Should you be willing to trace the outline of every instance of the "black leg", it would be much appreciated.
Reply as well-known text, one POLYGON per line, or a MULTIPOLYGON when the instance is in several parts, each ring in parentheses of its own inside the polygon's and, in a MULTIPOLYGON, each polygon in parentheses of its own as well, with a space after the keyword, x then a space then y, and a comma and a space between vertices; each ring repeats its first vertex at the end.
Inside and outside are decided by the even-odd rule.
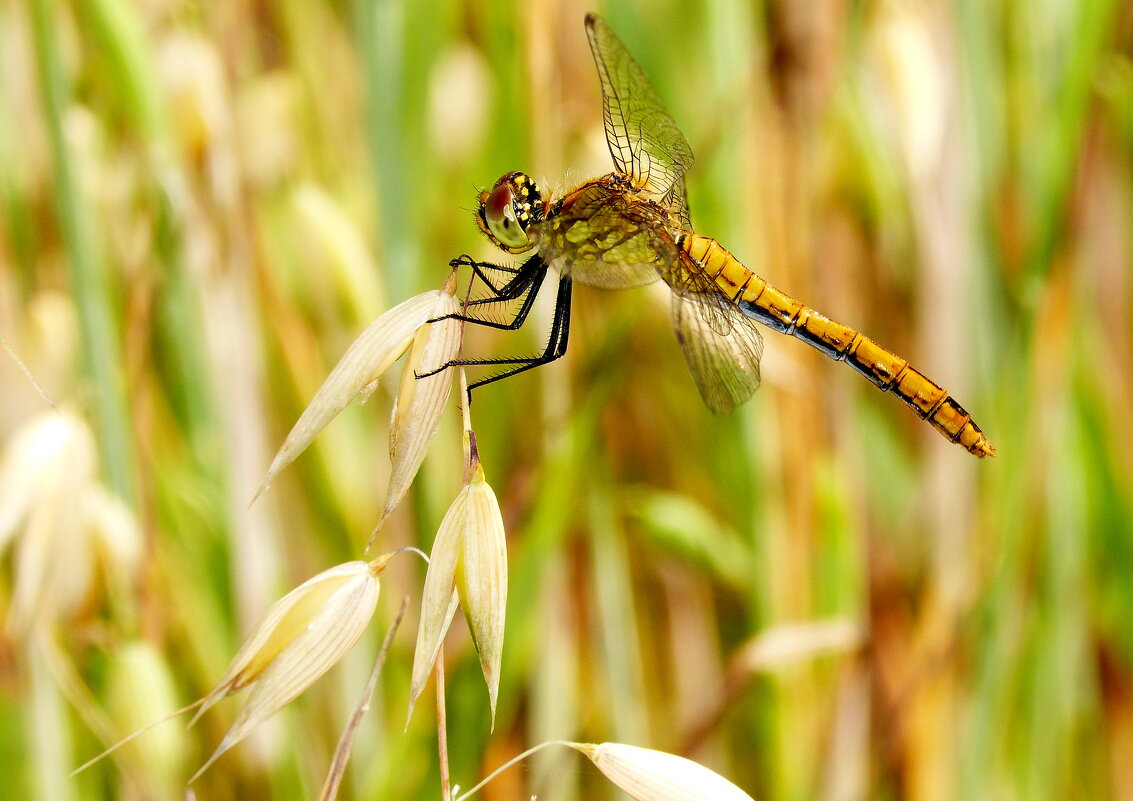
MULTIPOLYGON (((503 323, 470 316, 466 314, 456 313, 427 321, 431 323, 446 319, 451 319, 500 330, 517 330, 525 323, 548 272, 548 268, 541 258, 537 255, 523 264, 515 278, 499 290, 496 297, 480 302, 504 302, 525 295, 521 304, 510 322, 503 323)), ((496 361, 466 360, 455 360, 423 373, 415 373, 415 377, 419 379, 433 375, 451 367, 488 364, 510 364, 525 360, 505 360, 496 361)), ((476 300, 467 305, 477 304, 476 300)))
MULTIPOLYGON (((502 330, 517 330, 525 323, 548 272, 548 266, 538 254, 517 268, 503 268, 496 265, 476 262, 469 257, 463 256, 453 261, 451 266, 468 265, 493 293, 492 297, 468 302, 468 306, 509 301, 522 297, 522 302, 511 322, 501 323, 458 313, 428 321, 433 322, 442 319, 451 319, 502 330), (497 287, 484 275, 483 269, 501 269, 515 274, 503 286, 497 287)), ((473 389, 555 361, 565 354, 568 340, 572 291, 572 281, 569 276, 560 275, 556 297, 554 316, 547 344, 542 354, 530 357, 489 359, 471 359, 453 360, 429 372, 416 374, 416 378, 428 377, 451 367, 509 365, 509 369, 470 384, 467 390, 469 404, 473 389)))
POLYGON ((547 345, 542 354, 530 357, 454 360, 432 371, 416 375, 417 378, 423 378, 454 366, 474 366, 515 365, 509 369, 472 383, 468 386, 469 400, 473 389, 552 362, 562 357, 566 351, 569 335, 570 307, 572 291, 572 280, 567 276, 560 276, 553 321, 547 345))
MULTIPOLYGON (((523 297, 523 301, 512 320, 506 324, 461 313, 456 313, 428 321, 432 323, 442 319, 453 319, 472 324, 503 330, 515 330, 523 326, 549 270, 540 256, 534 256, 521 266, 514 278, 498 289, 493 297, 471 301, 466 305, 471 306, 510 301, 523 297)), ((475 262, 464 262, 471 264, 475 262)))
POLYGON ((515 365, 509 369, 470 384, 467 389, 468 401, 471 405, 471 394, 474 389, 534 368, 548 364, 560 358, 565 354, 569 337, 570 309, 572 290, 572 281, 570 276, 560 276, 555 305, 554 319, 546 348, 542 354, 534 357, 505 359, 471 360, 461 363, 469 365, 515 365))
POLYGON ((496 271, 514 276, 522 273, 522 267, 516 267, 508 265, 501 265, 484 262, 478 262, 465 254, 450 261, 449 266, 454 269, 464 266, 468 266, 472 269, 474 276, 479 278, 483 284, 489 288, 494 297, 498 297, 514 278, 510 279, 501 287, 497 287, 487 275, 486 270, 496 271))
POLYGON ((487 303, 515 299, 521 296, 540 269, 546 271, 546 264, 540 256, 536 254, 518 267, 475 261, 466 255, 449 263, 454 267, 464 265, 471 267, 475 277, 477 277, 487 286, 491 293, 490 298, 475 301, 471 303, 487 303), (497 287, 487 275, 486 270, 494 270, 513 275, 501 286, 497 287))

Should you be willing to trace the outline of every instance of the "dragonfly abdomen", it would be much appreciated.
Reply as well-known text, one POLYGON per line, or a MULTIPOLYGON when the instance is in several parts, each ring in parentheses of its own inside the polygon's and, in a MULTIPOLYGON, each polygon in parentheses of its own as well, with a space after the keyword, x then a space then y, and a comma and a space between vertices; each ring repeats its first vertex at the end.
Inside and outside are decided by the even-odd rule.
MULTIPOLYGON (((857 331, 841 358, 883 391, 891 392, 900 398, 921 418, 926 420, 944 436, 978 456, 994 455, 995 449, 968 413, 945 389, 911 366, 907 361, 877 344, 857 331)), ((845 327, 831 321, 807 308, 812 320, 823 321, 841 329, 845 327)))
POLYGON ((882 390, 897 395, 922 419, 927 420, 944 436, 978 456, 994 455, 994 447, 960 404, 944 389, 910 366, 907 361, 877 344, 854 329, 836 322, 786 295, 752 272, 713 239, 688 233, 677 244, 706 270, 715 282, 718 289, 729 297, 743 313, 777 331, 797 338, 837 361, 844 361, 882 390))

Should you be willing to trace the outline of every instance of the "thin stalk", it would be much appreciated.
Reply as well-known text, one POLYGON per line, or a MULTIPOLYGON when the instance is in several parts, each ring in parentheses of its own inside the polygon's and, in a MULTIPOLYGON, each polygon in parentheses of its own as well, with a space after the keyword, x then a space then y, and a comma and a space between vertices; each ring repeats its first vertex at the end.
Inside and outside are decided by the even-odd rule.
POLYGON ((394 638, 402 622, 409 604, 409 597, 405 596, 402 601, 397 615, 383 641, 361 698, 346 728, 341 735, 328 773, 318 797, 319 801, 330 801, 336 797, 350 753, 356 733, 361 724, 362 717, 368 710, 377 682, 386 662, 394 638))
POLYGON ((461 795, 452 801, 464 801, 505 770, 522 760, 535 753, 551 745, 561 745, 573 748, 575 745, 568 741, 558 740, 554 740, 544 742, 530 748, 502 765, 477 784, 461 795))
MULTIPOLYGON (((464 430, 471 433, 472 429, 470 418, 470 405, 468 401, 467 390, 467 381, 464 367, 459 367, 459 382, 461 410, 464 430)), ((462 358, 463 348, 463 341, 459 357, 457 358, 462 358)))
POLYGON ((442 801, 449 801, 452 789, 448 758, 447 727, 444 685, 444 665, 443 644, 438 651, 435 667, 436 681, 438 741, 438 750, 441 779, 442 801))

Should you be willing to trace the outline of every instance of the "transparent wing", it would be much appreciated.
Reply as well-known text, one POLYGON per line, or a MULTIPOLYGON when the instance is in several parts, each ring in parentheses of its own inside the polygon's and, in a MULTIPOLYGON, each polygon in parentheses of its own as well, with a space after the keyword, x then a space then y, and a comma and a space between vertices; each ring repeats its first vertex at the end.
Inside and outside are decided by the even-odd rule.
POLYGON ((722 304, 726 302, 720 294, 688 293, 674 290, 672 312, 674 330, 700 394, 709 409, 718 414, 726 413, 750 398, 760 384, 759 363, 763 348, 763 340, 756 323, 739 313, 725 316, 722 304))
POLYGON ((606 137, 613 160, 618 170, 631 178, 634 185, 665 206, 690 230, 684 176, 695 160, 689 144, 665 108, 646 74, 602 18, 591 14, 586 17, 585 26, 601 83, 606 137))
POLYGON ((609 289, 620 289, 646 285, 669 273, 680 256, 671 238, 663 230, 664 221, 655 218, 646 204, 632 201, 609 176, 586 183, 566 196, 556 214, 528 229, 540 253, 549 264, 582 284, 609 289))

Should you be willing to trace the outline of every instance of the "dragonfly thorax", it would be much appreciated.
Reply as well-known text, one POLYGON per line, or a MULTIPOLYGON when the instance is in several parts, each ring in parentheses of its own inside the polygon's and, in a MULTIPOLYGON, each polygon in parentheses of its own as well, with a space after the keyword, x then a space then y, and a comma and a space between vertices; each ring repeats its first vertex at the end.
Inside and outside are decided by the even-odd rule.
POLYGON ((499 248, 510 253, 522 253, 532 248, 534 244, 527 234, 527 227, 543 218, 545 206, 540 190, 532 179, 522 172, 512 172, 501 177, 490 191, 480 193, 477 220, 482 232, 499 248))

